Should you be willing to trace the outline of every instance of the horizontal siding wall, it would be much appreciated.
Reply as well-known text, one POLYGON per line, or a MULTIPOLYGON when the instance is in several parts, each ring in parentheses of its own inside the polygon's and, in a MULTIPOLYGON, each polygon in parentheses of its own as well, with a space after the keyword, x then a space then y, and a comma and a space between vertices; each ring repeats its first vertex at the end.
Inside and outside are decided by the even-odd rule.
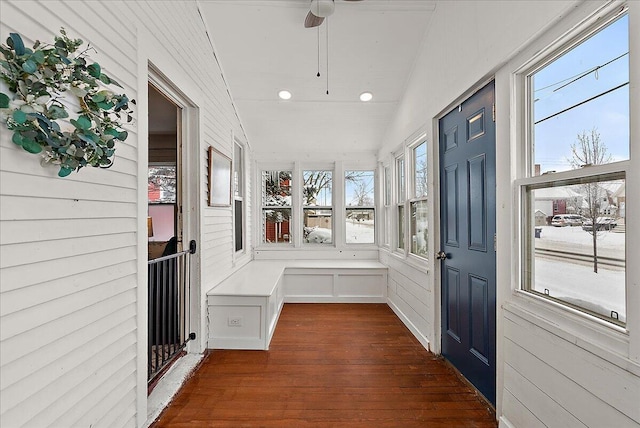
MULTIPOLYGON (((41 168, 38 157, 22 151, 10 142, 10 133, 1 131, 0 142, 0 427, 78 426, 131 427, 142 424, 147 416, 135 414, 141 408, 138 381, 138 322, 145 322, 145 314, 138 313, 138 284, 144 284, 145 272, 138 272, 138 176, 139 148, 146 150, 145 138, 138 138, 138 121, 129 126, 129 139, 118 146, 114 167, 106 170, 87 168, 62 180, 56 176, 57 170, 41 168)), ((244 142, 245 138, 195 2, 124 1, 120 2, 62 1, 3 1, 0 32, 3 41, 11 31, 20 33, 29 47, 36 38, 49 43, 63 26, 71 37, 90 42, 97 52, 91 55, 109 75, 122 84, 129 98, 137 98, 137 86, 147 76, 138 76, 139 58, 147 55, 138 51, 140 33, 149 34, 163 49, 147 54, 170 66, 159 71, 173 79, 172 84, 187 95, 197 93, 193 100, 198 113, 197 147, 185 146, 185 153, 197 157, 198 177, 205 177, 198 185, 196 210, 193 214, 199 235, 189 238, 198 240, 202 284, 198 286, 203 308, 205 291, 234 270, 232 207, 211 208, 206 205, 206 152, 209 145, 232 157, 234 135, 244 142)), ((206 312, 200 313, 201 340, 206 339, 206 312)), ((146 118, 146 106, 138 106, 136 114, 146 118)), ((245 210, 249 213, 251 194, 247 193, 245 210)))
POLYGON ((640 427, 640 377, 578 346, 566 338, 562 338, 526 319, 507 307, 504 314, 505 395, 503 413, 512 424, 523 427, 522 421, 535 415, 535 425, 551 427, 640 427))
MULTIPOLYGON (((41 168, 38 157, 27 153, 11 143, 10 134, 3 128, 0 139, 0 373, 0 425, 8 427, 75 426, 110 426, 116 422, 123 426, 135 425, 137 289, 137 128, 131 125, 127 142, 118 144, 114 167, 105 170, 86 168, 63 179, 57 177, 57 168, 41 168)), ((109 23, 119 17, 97 4, 50 2, 3 2, 0 33, 3 41, 11 31, 20 33, 29 47, 35 39, 50 43, 60 27, 65 27, 70 37, 90 42, 97 52, 91 55, 105 71, 124 86, 124 93, 136 99, 136 29, 123 27, 113 32, 109 23)))
POLYGON ((403 259, 397 257, 384 250, 380 250, 380 261, 388 267, 388 285, 387 292, 389 304, 425 348, 433 350, 435 334, 433 320, 434 307, 433 282, 430 275, 423 270, 417 269, 403 259))

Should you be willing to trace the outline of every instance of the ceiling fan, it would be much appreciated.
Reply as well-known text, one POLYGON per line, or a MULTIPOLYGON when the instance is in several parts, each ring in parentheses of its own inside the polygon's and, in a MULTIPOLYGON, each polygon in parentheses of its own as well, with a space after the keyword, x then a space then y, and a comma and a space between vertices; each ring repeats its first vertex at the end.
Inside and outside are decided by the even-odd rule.
MULTIPOLYGON (((326 17, 330 16, 334 12, 335 8, 335 0, 311 0, 310 10, 307 15, 305 19, 304 24, 305 28, 317 27, 321 25, 326 17)), ((363 0, 342 0, 345 1, 349 1, 354 2, 363 0)))

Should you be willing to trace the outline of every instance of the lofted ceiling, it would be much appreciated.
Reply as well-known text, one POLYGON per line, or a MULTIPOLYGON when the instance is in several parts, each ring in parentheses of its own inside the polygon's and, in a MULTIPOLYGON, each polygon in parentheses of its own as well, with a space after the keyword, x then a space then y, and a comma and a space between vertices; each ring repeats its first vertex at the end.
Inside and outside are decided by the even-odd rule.
POLYGON ((430 20, 435 10, 436 2, 427 0, 371 0, 355 1, 335 0, 335 11, 319 28, 304 28, 304 21, 310 7, 310 0, 200 0, 199 5, 244 129, 253 150, 258 153, 338 153, 375 152, 383 143, 382 139, 403 94, 430 20), (359 95, 365 91, 373 92, 373 100, 366 103, 359 101, 359 95), (287 101, 278 99, 278 92, 283 89, 290 91, 293 97, 287 101), (328 57, 327 52, 327 27, 328 31, 328 57))

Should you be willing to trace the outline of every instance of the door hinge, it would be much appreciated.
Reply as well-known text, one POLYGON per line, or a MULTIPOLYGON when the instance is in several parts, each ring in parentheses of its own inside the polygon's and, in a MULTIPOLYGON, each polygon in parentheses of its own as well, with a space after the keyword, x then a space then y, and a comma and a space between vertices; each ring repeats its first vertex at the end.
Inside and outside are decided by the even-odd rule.
POLYGON ((496 120, 496 111, 495 102, 492 106, 492 119, 494 123, 496 120))
POLYGON ((494 233, 494 252, 497 252, 497 235, 498 234, 494 233))

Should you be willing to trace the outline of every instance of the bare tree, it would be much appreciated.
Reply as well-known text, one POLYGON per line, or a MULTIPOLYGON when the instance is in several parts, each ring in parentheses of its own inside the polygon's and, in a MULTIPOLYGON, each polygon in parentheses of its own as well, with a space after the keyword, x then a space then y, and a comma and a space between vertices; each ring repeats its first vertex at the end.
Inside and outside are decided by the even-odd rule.
MULTIPOLYGON (((598 262, 597 241, 605 226, 598 221, 602 211, 602 204, 606 200, 607 194, 606 190, 597 182, 591 182, 579 185, 579 189, 584 198, 584 203, 581 210, 581 215, 587 219, 586 224, 591 224, 591 229, 587 228, 585 230, 592 235, 593 255, 593 269, 596 274, 598 271, 598 262)), ((595 127, 589 133, 583 131, 577 135, 577 142, 571 145, 572 157, 569 161, 571 165, 574 169, 604 164, 611 162, 612 156, 608 151, 606 144, 602 141, 595 127)))

